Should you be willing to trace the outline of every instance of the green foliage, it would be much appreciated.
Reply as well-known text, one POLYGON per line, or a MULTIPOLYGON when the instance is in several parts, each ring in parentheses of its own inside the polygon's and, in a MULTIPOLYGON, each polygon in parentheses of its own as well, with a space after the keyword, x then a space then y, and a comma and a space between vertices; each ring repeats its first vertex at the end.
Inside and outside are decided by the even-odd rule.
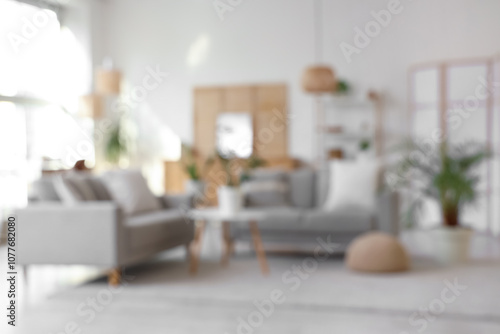
POLYGON ((247 159, 247 168, 251 170, 254 169, 265 166, 268 163, 263 159, 254 154, 247 159))
POLYGON ((195 163, 191 163, 193 164, 186 165, 185 168, 188 175, 191 180, 199 180, 200 178, 200 176, 198 172, 198 169, 195 163))
POLYGON ((196 180, 194 181, 200 180, 200 175, 195 157, 194 151, 191 146, 188 145, 183 143, 181 149, 181 163, 182 163, 185 170, 191 180, 196 180))
POLYGON ((344 94, 348 93, 350 89, 350 85, 344 80, 338 80, 337 85, 335 91, 335 93, 340 94, 344 94))
POLYGON ((112 129, 106 142, 105 147, 105 156, 107 161, 115 165, 119 163, 120 157, 127 153, 128 150, 125 139, 123 137, 122 130, 120 122, 117 122, 115 126, 112 129))
POLYGON ((226 174, 226 185, 232 187, 238 185, 234 182, 231 171, 232 167, 232 163, 236 161, 235 159, 229 158, 224 157, 217 153, 217 157, 222 166, 224 171, 226 174))
POLYGON ((414 197, 409 209, 407 218, 413 220, 422 208, 424 199, 429 198, 439 202, 442 212, 445 225, 458 227, 460 214, 464 207, 476 203, 479 196, 478 186, 480 179, 477 168, 480 164, 491 156, 490 152, 483 146, 472 142, 462 144, 450 146, 445 143, 441 146, 431 147, 413 143, 406 145, 410 153, 405 156, 397 167, 397 177, 393 186, 410 190, 414 197))
POLYGON ((240 184, 244 182, 246 182, 250 180, 250 174, 251 170, 262 167, 266 165, 266 161, 263 159, 254 154, 253 155, 249 157, 246 161, 246 167, 245 165, 243 171, 240 175, 240 184))
POLYGON ((247 159, 239 159, 230 157, 226 157, 222 156, 218 151, 214 155, 207 160, 207 165, 212 165, 218 161, 222 167, 225 174, 226 185, 234 187, 250 179, 250 171, 252 170, 266 165, 266 161, 256 155, 252 155, 247 159), (235 174, 236 176, 240 170, 239 176, 240 175, 239 179, 234 177, 235 174))
POLYGON ((359 149, 362 151, 366 151, 370 149, 371 145, 371 144, 370 140, 366 139, 364 139, 360 141, 359 145, 359 149))

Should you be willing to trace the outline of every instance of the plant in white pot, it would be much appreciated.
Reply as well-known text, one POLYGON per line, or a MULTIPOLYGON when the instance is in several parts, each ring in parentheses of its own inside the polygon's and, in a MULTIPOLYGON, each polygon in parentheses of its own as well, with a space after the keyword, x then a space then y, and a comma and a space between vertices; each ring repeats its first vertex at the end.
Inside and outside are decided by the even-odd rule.
POLYGON ((472 230, 461 225, 461 215, 467 206, 476 203, 480 193, 478 187, 480 180, 477 167, 490 156, 489 151, 482 145, 472 142, 463 144, 451 145, 447 143, 433 147, 413 143, 409 144, 410 152, 398 166, 398 178, 393 182, 394 186, 405 188, 411 192, 413 198, 408 213, 408 219, 413 221, 418 213, 423 208, 424 200, 429 199, 437 201, 440 207, 442 220, 441 226, 430 231, 435 247, 436 257, 441 263, 449 264, 466 261, 468 257, 468 252, 472 230))
POLYGON ((122 117, 119 117, 114 123, 105 141, 104 153, 105 159, 111 166, 118 167, 129 151, 128 143, 126 134, 124 128, 122 117))
POLYGON ((216 152, 212 157, 208 159, 206 165, 211 166, 217 162, 219 166, 222 170, 222 174, 218 173, 217 180, 219 185, 217 190, 219 210, 225 214, 233 214, 239 211, 243 205, 243 196, 240 187, 241 184, 250 180, 252 170, 264 166, 267 162, 256 155, 252 155, 248 158, 237 158, 235 153, 231 151, 222 153, 216 152))
POLYGON ((233 214, 239 211, 242 206, 242 195, 237 183, 235 180, 235 173, 233 173, 234 169, 239 169, 240 167, 237 159, 232 157, 232 154, 227 154, 224 156, 218 153, 215 156, 220 163, 224 174, 224 183, 220 185, 217 190, 219 210, 224 214, 233 214))

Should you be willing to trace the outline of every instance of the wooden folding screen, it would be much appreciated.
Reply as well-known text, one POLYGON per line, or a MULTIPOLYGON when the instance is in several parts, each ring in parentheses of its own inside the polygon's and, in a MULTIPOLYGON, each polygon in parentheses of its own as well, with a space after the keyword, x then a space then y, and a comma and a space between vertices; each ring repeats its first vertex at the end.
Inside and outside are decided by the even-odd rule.
POLYGON ((215 152, 216 119, 220 113, 229 112, 246 112, 252 114, 254 135, 254 153, 267 160, 276 160, 288 158, 288 133, 287 110, 287 98, 286 85, 259 85, 216 87, 204 87, 194 88, 194 146, 202 156, 209 156, 215 152))
MULTIPOLYGON (((288 156, 288 122, 287 99, 287 87, 283 84, 264 84, 256 85, 215 86, 197 87, 193 89, 193 132, 194 136, 193 147, 199 156, 200 164, 216 152, 216 123, 218 115, 225 112, 243 112, 251 114, 253 123, 253 153, 266 160, 268 167, 277 167, 289 169, 295 167, 295 161, 288 156)), ((183 183, 186 178, 176 162, 165 162, 165 189, 170 192, 178 192, 183 191, 183 183)))

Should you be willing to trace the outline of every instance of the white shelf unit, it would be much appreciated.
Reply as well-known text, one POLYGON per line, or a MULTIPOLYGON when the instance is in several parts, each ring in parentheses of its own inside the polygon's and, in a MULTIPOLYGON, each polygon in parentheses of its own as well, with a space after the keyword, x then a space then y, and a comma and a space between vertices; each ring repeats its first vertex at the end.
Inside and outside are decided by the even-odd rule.
POLYGON ((344 159, 354 159, 359 151, 359 145, 362 140, 366 139, 370 141, 372 151, 378 156, 382 155, 383 145, 382 146, 383 122, 383 118, 380 98, 375 94, 371 93, 371 98, 359 98, 348 96, 342 96, 340 97, 328 95, 323 97, 323 108, 318 112, 317 119, 317 127, 318 143, 317 158, 321 165, 330 159, 330 151, 334 149, 338 149, 342 150, 344 159))

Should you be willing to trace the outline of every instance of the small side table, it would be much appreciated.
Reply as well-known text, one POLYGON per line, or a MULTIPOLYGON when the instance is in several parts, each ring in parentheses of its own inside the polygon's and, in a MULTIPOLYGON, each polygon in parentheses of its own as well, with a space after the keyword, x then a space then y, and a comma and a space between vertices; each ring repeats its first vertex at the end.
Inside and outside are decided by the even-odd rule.
POLYGON ((223 233, 223 239, 225 248, 221 261, 224 266, 228 264, 230 255, 234 249, 233 242, 230 237, 230 224, 237 222, 248 222, 255 250, 262 274, 269 275, 269 269, 257 222, 265 217, 265 212, 257 210, 242 210, 236 213, 228 215, 220 212, 218 208, 210 208, 208 209, 194 209, 189 212, 189 217, 196 221, 196 227, 194 239, 191 249, 190 271, 193 275, 197 273, 203 234, 207 222, 216 221, 222 221, 223 233))

